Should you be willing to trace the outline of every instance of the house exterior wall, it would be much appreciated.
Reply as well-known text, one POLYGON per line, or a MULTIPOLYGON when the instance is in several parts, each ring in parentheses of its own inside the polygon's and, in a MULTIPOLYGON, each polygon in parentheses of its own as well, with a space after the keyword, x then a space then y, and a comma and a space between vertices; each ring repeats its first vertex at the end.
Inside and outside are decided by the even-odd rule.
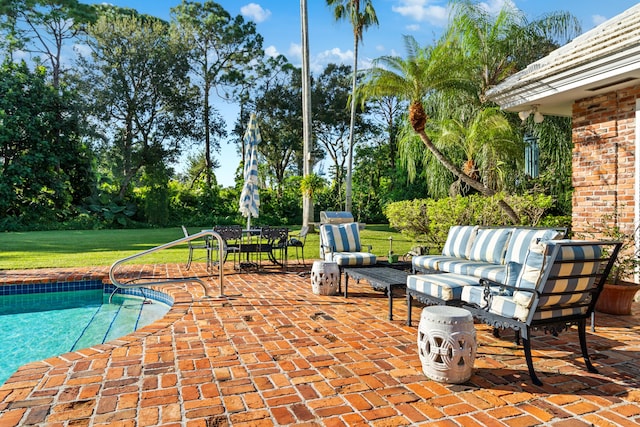
POLYGON ((602 225, 603 216, 608 216, 607 225, 620 225, 622 232, 632 233, 634 228, 636 195, 635 196, 636 114, 636 99, 640 99, 640 84, 604 94, 579 100, 574 103, 572 116, 573 130, 573 210, 572 227, 574 232, 579 234, 592 231, 602 225), (617 216, 618 220, 617 224, 611 219, 617 216))

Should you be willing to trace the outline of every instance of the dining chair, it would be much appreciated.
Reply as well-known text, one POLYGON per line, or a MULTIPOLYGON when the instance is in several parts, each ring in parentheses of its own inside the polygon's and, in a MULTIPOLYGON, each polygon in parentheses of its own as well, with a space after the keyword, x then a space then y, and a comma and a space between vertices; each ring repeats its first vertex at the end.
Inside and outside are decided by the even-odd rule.
POLYGON ((269 257, 272 262, 279 265, 284 268, 286 267, 286 263, 288 256, 288 242, 289 230, 285 227, 275 227, 269 229, 265 235, 264 231, 262 236, 266 236, 269 257), (279 257, 275 255, 278 253, 279 257))
MULTIPOLYGON (((189 250, 188 261, 187 259, 186 269, 189 270, 194 259, 194 251, 202 249, 207 251, 206 258, 207 270, 211 265, 211 256, 212 248, 208 240, 200 241, 200 240, 195 243, 191 239, 187 242, 189 250)), ((181 227, 183 231, 185 237, 189 237, 190 235, 186 227, 183 224, 181 227)))
POLYGON ((298 252, 300 249, 302 257, 302 264, 305 264, 304 251, 304 247, 306 242, 306 238, 309 231, 309 226, 303 226, 298 233, 291 236, 291 237, 287 242, 287 247, 295 247, 296 251, 296 259, 299 264, 300 260, 298 252))
POLYGON ((242 227, 238 225, 224 225, 220 226, 214 226, 213 231, 219 234, 224 242, 223 248, 219 248, 217 245, 213 247, 213 250, 218 252, 218 259, 222 265, 226 261, 229 253, 233 253, 233 262, 234 270, 238 265, 238 258, 241 251, 242 237, 242 227))

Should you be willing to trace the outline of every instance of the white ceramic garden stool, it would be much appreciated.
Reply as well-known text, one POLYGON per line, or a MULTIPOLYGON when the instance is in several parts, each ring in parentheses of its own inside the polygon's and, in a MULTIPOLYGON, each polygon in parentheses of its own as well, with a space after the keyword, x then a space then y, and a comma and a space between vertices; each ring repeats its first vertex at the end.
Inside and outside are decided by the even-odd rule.
POLYGON ((428 306, 423 309, 419 323, 417 341, 419 357, 421 361, 424 374, 432 380, 448 383, 463 383, 471 378, 477 347, 475 330, 471 313, 467 310, 461 308, 448 306, 428 306))
POLYGON ((311 272, 311 281, 313 293, 319 295, 336 295, 337 293, 340 277, 340 271, 337 263, 322 261, 314 261, 311 272))

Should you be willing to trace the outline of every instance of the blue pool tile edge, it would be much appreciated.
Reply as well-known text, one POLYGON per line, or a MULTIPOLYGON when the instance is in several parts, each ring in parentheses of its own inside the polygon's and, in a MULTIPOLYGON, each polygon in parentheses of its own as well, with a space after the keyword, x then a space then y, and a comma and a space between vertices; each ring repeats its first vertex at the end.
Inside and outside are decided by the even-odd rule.
MULTIPOLYGON (((63 282, 51 282, 23 284, 7 284, 0 286, 0 296, 17 295, 56 292, 66 292, 103 289, 103 293, 110 295, 116 288, 111 284, 105 284, 102 280, 96 279, 91 280, 83 280, 63 282)), ((116 294, 122 294, 143 297, 151 299, 172 306, 175 300, 172 297, 162 292, 147 288, 128 288, 126 289, 119 289, 116 294)))

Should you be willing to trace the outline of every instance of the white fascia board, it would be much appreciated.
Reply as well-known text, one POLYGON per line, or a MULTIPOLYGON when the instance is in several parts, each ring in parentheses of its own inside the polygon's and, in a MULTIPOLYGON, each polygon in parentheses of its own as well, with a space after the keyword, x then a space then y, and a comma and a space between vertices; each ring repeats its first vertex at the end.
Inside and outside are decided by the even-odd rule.
MULTIPOLYGON (((537 81, 532 81, 519 85, 517 81, 509 82, 515 75, 487 93, 490 99, 496 102, 504 109, 521 110, 520 106, 539 104, 540 111, 544 113, 544 103, 566 103, 607 91, 606 89, 590 92, 587 88, 598 86, 608 80, 613 81, 626 74, 633 74, 640 79, 640 45, 636 45, 631 48, 597 60, 564 70, 554 75, 541 78, 537 81)), ((570 110, 565 115, 571 115, 570 110)))

